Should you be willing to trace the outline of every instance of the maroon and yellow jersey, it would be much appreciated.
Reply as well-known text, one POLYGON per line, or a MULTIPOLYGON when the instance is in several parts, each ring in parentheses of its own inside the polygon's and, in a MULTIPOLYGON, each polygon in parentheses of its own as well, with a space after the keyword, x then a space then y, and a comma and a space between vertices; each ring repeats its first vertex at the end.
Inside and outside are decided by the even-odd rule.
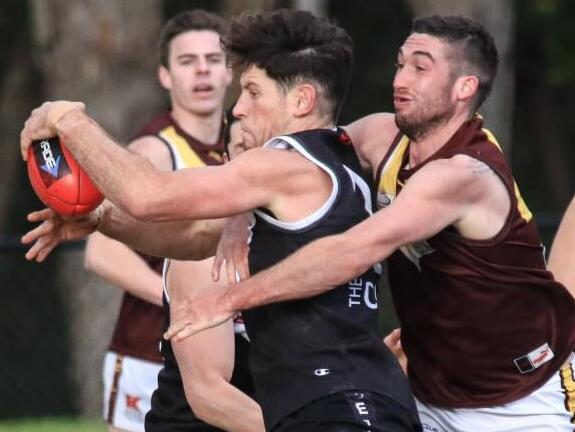
POLYGON ((421 401, 442 407, 467 408, 498 405, 518 399, 538 388, 565 362, 575 346, 575 302, 567 290, 545 269, 544 250, 531 213, 522 198, 501 150, 492 134, 483 127, 482 118, 476 116, 463 125, 445 145, 426 161, 412 169, 408 169, 409 139, 399 134, 380 165, 377 179, 379 208, 389 205, 410 177, 429 162, 463 154, 483 162, 497 174, 507 188, 511 201, 511 208, 504 226, 494 238, 481 241, 464 238, 451 225, 427 240, 404 246, 389 258, 389 277, 395 305, 402 328, 402 344, 409 360, 408 372, 416 397, 421 401))
MULTIPOLYGON (((162 357, 159 350, 159 344, 164 328, 162 307, 153 305, 127 292, 124 295, 115 331, 110 346, 110 350, 121 354, 156 362, 162 362, 162 357)), ((156 136, 162 140, 169 148, 173 163, 173 169, 221 164, 223 160, 222 156, 224 149, 223 141, 212 145, 203 143, 183 131, 170 114, 166 112, 156 117, 146 124, 135 137, 156 136)), ((162 275, 163 258, 158 258, 141 255, 158 275, 162 275)))

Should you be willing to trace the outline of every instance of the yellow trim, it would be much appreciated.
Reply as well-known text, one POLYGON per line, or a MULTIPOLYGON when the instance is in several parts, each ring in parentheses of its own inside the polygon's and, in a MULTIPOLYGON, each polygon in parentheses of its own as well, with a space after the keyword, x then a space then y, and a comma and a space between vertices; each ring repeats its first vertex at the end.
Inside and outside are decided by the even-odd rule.
POLYGON ((186 140, 178 134, 173 126, 170 126, 160 132, 159 136, 167 141, 175 147, 178 153, 188 168, 195 168, 202 167, 206 165, 202 160, 190 147, 186 140))
POLYGON ((378 190, 396 197, 397 194, 397 180, 404 154, 409 143, 409 139, 405 136, 403 136, 382 169, 378 190))
MULTIPOLYGON (((514 182, 514 191, 517 201, 517 207, 520 214, 523 219, 527 222, 531 221, 533 217, 532 212, 530 211, 521 195, 516 182, 514 182)), ((483 128, 482 130, 486 133, 488 140, 493 144, 501 151, 503 150, 495 137, 492 132, 487 129, 483 128)))
POLYGON ((573 375, 573 371, 569 363, 560 369, 560 373, 561 381, 564 393, 565 393, 565 406, 567 410, 571 415, 571 423, 575 425, 575 383, 573 375))

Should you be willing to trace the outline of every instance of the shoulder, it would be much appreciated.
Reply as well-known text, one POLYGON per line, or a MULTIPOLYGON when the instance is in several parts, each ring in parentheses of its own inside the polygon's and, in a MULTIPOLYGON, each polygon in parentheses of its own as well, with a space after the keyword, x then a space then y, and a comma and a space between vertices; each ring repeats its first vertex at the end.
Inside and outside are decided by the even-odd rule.
POLYGON ((148 159, 158 168, 164 170, 172 170, 172 161, 170 151, 166 143, 156 136, 148 135, 135 139, 128 144, 128 148, 134 152, 148 159))
POLYGON ((426 190, 433 195, 443 195, 465 201, 475 201, 493 192, 494 188, 500 188, 503 184, 495 172, 483 162, 467 155, 459 154, 448 158, 435 160, 428 163, 409 179, 408 185, 422 190, 426 190))
POLYGON ((348 133, 359 156, 363 164, 370 167, 374 172, 384 156, 385 156, 395 137, 399 131, 395 123, 395 115, 391 113, 376 113, 361 118, 348 125, 343 127, 348 133))

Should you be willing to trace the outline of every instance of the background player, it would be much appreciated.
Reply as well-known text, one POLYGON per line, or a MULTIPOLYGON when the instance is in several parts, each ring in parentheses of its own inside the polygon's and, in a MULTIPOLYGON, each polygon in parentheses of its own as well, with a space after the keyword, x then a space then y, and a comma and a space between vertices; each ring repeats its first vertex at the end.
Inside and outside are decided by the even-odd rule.
MULTIPOLYGON (((225 30, 223 20, 216 15, 200 10, 182 12, 167 22, 160 37, 159 49, 160 53, 159 81, 170 95, 170 111, 158 115, 145 125, 129 145, 131 150, 146 157, 160 170, 170 170, 221 163, 223 150, 222 132, 223 106, 226 89, 231 81, 231 72, 225 64, 225 56, 220 47, 220 36, 225 30)), ((123 244, 98 233, 94 233, 87 242, 85 267, 125 290, 117 324, 104 365, 104 417, 112 429, 144 431, 144 415, 150 408, 151 395, 158 385, 158 373, 162 367, 162 356, 158 348, 163 329, 161 272, 163 259, 141 255, 123 244)), ((163 407, 161 394, 156 399, 154 428, 162 427, 173 430, 164 423, 179 422, 179 426, 190 428, 195 419, 185 400, 181 400, 179 406, 163 407), (162 409, 168 410, 171 415, 163 415, 162 409)), ((197 354, 197 361, 218 355, 217 351, 204 346, 192 344, 188 352, 197 354)), ((247 358, 237 362, 236 378, 248 373, 243 389, 252 392, 249 374, 246 368, 247 358)), ((169 391, 176 392, 182 386, 176 363, 170 365, 166 374, 176 380, 179 386, 169 386, 169 391)), ((202 283, 201 266, 196 266, 187 272, 189 284, 202 283), (191 274, 193 269, 199 274, 191 274)), ((237 354, 247 357, 246 340, 238 339, 241 348, 237 354)), ((208 399, 212 393, 208 389, 201 393, 208 399)), ((195 375, 195 388, 203 382, 195 375)), ((203 369, 212 366, 209 362, 204 362, 203 369)), ((211 410, 203 410, 211 420, 211 410)), ((223 401, 216 392, 214 399, 223 401)), ((216 333, 213 344, 220 339, 216 333)))

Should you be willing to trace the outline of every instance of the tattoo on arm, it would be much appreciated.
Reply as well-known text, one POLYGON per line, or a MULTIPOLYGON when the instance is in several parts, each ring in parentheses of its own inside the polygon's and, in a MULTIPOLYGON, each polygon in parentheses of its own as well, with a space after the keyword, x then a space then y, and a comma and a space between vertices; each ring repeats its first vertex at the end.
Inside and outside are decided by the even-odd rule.
POLYGON ((471 157, 470 163, 470 167, 474 175, 494 174, 493 170, 487 165, 483 162, 479 160, 472 158, 471 157))

